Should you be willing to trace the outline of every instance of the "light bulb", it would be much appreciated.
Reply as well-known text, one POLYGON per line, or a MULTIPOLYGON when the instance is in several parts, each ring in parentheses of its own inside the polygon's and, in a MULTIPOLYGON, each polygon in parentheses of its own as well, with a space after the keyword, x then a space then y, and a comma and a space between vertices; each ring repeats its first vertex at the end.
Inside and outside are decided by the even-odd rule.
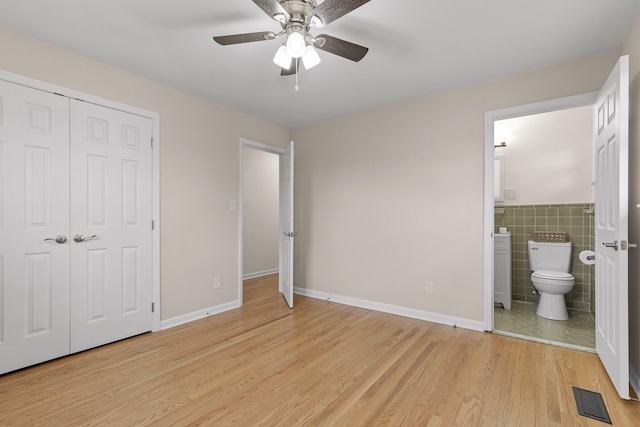
POLYGON ((286 46, 282 45, 277 51, 272 61, 279 66, 284 69, 290 69, 292 62, 292 58, 289 54, 286 46))
POLYGON ((302 61, 304 65, 305 69, 310 69, 319 64, 321 60, 316 50, 310 45, 308 45, 305 50, 304 54, 302 57, 302 61))
POLYGON ((291 57, 295 58, 299 58, 305 53, 305 49, 306 45, 304 37, 301 33, 297 31, 292 31, 289 35, 286 43, 287 51, 291 57))

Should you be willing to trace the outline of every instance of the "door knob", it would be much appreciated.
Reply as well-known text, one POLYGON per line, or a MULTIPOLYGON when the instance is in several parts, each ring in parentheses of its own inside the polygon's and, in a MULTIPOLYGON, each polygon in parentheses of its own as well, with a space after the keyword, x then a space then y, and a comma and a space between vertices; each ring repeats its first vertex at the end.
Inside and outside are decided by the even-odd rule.
POLYGON ((88 236, 84 236, 81 234, 76 234, 73 238, 74 241, 78 243, 80 243, 87 240, 91 240, 97 238, 97 235, 88 236))
POLYGON ((63 244, 67 242, 67 237, 63 235, 59 235, 54 238, 45 238, 44 241, 54 241, 59 244, 63 244))
POLYGON ((612 248, 617 251, 618 249, 618 241, 614 241, 613 243, 609 243, 603 242, 603 244, 605 247, 612 248))

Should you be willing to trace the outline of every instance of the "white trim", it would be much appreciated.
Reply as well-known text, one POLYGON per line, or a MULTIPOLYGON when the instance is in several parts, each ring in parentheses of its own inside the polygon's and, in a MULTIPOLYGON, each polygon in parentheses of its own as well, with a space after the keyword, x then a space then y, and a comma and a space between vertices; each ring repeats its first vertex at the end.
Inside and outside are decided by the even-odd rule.
POLYGON ((484 137, 485 152, 484 161, 484 237, 483 242, 484 264, 484 330, 493 331, 493 308, 494 304, 493 287, 493 262, 494 196, 493 192, 494 186, 493 182, 494 150, 494 121, 523 116, 591 105, 596 103, 597 92, 583 94, 517 106, 486 112, 484 119, 485 128, 484 137))
POLYGON ((152 314, 152 331, 157 333, 161 328, 161 259, 160 255, 161 251, 161 238, 160 189, 160 133, 159 114, 152 112, 153 130, 152 166, 153 170, 152 184, 153 198, 152 217, 154 222, 152 250, 153 276, 152 280, 153 284, 153 298, 155 310, 152 314))
MULTIPOLYGON (((240 137, 239 142, 239 192, 237 205, 238 207, 238 268, 238 296, 239 306, 243 306, 243 280, 245 279, 243 269, 243 228, 244 226, 243 222, 244 218, 243 207, 243 156, 242 152, 244 147, 260 150, 281 156, 286 150, 240 137)), ((275 273, 279 272, 279 269, 276 269, 275 273)))
POLYGON ((315 291, 302 288, 294 287, 294 293, 309 297, 367 309, 431 322, 478 331, 483 331, 483 323, 476 321, 414 309, 372 301, 315 291))
POLYGON ((211 316, 235 309, 241 307, 241 302, 236 300, 223 304, 185 314, 168 319, 163 320, 161 323, 161 330, 163 330, 202 319, 211 316))
POLYGON ((102 106, 147 118, 152 119, 152 136, 153 140, 152 161, 152 169, 153 205, 152 212, 154 223, 152 251, 153 268, 152 275, 152 296, 155 310, 152 314, 152 331, 159 331, 161 327, 161 304, 160 251, 160 157, 160 137, 159 114, 154 112, 142 109, 74 90, 5 71, 0 69, 0 80, 6 81, 35 89, 102 106))
POLYGON ((275 274, 279 272, 279 268, 275 268, 273 269, 266 270, 250 273, 248 273, 243 275, 243 280, 251 279, 265 276, 275 274))

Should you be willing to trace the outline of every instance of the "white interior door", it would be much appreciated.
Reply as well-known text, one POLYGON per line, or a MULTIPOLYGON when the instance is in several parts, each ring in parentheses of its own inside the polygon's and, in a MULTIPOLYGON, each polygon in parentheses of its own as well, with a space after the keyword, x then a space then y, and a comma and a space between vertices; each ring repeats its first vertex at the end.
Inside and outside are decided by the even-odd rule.
POLYGON ((69 348, 69 240, 69 161, 68 128, 69 102, 67 98, 6 82, 0 80, 0 374, 68 354, 69 348))
POLYGON ((150 119, 81 101, 71 100, 71 107, 71 258, 71 353, 149 331, 152 326, 152 149, 151 145, 152 125, 150 119))
POLYGON ((595 146, 596 166, 596 228, 595 232, 596 270, 596 350, 621 398, 629 399, 629 348, 628 325, 628 170, 629 64, 628 55, 620 58, 599 94, 596 103, 596 142, 595 146))
POLYGON ((294 231, 294 167, 294 144, 292 140, 286 150, 280 157, 280 170, 279 174, 280 184, 280 189, 279 193, 280 201, 280 218, 279 281, 279 290, 283 295, 289 307, 293 307, 293 249, 295 232, 294 231))

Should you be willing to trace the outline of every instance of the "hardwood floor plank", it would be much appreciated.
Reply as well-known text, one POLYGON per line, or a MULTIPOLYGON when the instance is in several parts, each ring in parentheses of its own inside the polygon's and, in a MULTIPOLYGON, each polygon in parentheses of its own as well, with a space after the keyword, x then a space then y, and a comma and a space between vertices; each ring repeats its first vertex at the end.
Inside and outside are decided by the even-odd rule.
POLYGON ((295 307, 290 310, 277 290, 277 274, 244 281, 244 307, 156 333, 147 334, 8 374, 0 377, 0 425, 84 426, 101 425, 128 426, 166 425, 247 426, 563 426, 600 426, 600 422, 578 416, 571 386, 601 392, 615 426, 640 426, 640 403, 620 400, 596 355, 485 333, 480 333, 295 295, 295 307))

